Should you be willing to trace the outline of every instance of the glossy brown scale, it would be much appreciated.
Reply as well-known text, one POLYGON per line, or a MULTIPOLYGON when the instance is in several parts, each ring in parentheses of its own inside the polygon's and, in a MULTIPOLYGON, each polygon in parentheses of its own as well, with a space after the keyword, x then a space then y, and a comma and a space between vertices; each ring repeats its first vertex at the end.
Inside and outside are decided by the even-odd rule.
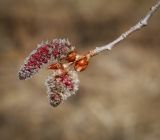
POLYGON ((54 70, 58 69, 62 69, 63 68, 61 64, 59 63, 54 63, 50 65, 46 68, 54 70))
POLYGON ((85 70, 88 65, 88 61, 87 57, 83 57, 85 58, 82 58, 76 61, 75 64, 74 69, 79 72, 85 70))
POLYGON ((90 53, 88 53, 85 55, 79 55, 75 52, 77 51, 73 51, 71 52, 67 55, 66 60, 68 63, 67 63, 68 65, 63 64, 56 62, 58 63, 54 63, 49 66, 48 69, 57 70, 58 70, 58 69, 63 71, 64 74, 65 70, 67 73, 67 68, 71 66, 71 65, 75 65, 73 66, 76 72, 77 70, 78 72, 83 71, 87 68, 89 61, 90 57, 91 57, 90 53))
POLYGON ((74 50, 73 52, 69 53, 67 56, 66 60, 69 62, 74 62, 76 59, 77 54, 74 50))

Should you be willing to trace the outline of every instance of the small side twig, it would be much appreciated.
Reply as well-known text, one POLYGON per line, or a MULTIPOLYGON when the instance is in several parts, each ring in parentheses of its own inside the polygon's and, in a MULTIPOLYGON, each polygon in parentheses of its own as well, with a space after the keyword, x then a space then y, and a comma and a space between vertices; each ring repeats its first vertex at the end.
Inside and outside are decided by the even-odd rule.
POLYGON ((156 4, 150 8, 150 9, 146 16, 139 21, 138 23, 122 34, 116 39, 110 43, 106 45, 100 47, 96 47, 95 49, 91 51, 91 55, 93 56, 99 54, 99 53, 104 51, 106 50, 110 50, 116 45, 122 41, 126 38, 131 34, 136 31, 140 29, 148 24, 148 21, 152 16, 158 9, 159 7, 160 9, 160 0, 158 0, 156 4))

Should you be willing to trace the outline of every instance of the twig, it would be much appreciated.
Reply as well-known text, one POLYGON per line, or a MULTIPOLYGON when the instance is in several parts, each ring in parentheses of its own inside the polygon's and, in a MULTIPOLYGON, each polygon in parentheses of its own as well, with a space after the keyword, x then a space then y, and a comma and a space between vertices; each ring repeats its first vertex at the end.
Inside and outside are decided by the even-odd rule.
POLYGON ((110 50, 116 45, 122 41, 126 38, 131 34, 136 31, 140 29, 148 24, 148 21, 152 16, 158 9, 159 7, 160 9, 160 0, 158 0, 156 4, 150 8, 150 10, 145 17, 140 20, 137 24, 132 27, 124 33, 122 34, 116 39, 110 43, 104 46, 98 47, 95 48, 95 49, 91 51, 91 55, 94 56, 92 55, 96 55, 103 51, 108 50, 110 50))

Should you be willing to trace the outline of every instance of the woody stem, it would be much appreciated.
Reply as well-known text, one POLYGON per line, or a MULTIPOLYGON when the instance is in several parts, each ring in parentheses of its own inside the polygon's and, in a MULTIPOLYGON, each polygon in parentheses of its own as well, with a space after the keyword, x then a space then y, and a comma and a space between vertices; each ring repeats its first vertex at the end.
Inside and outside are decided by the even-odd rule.
POLYGON ((156 4, 150 8, 150 9, 146 15, 147 16, 145 16, 141 19, 140 20, 137 24, 133 26, 128 30, 122 34, 116 39, 110 43, 106 45, 100 47, 96 47, 95 49, 91 51, 91 56, 93 56, 99 54, 99 53, 104 51, 106 50, 110 50, 119 43, 124 40, 131 34, 136 31, 142 29, 142 27, 143 27, 147 26, 148 22, 148 21, 152 16, 158 9, 159 7, 160 9, 160 0, 158 0, 156 4))

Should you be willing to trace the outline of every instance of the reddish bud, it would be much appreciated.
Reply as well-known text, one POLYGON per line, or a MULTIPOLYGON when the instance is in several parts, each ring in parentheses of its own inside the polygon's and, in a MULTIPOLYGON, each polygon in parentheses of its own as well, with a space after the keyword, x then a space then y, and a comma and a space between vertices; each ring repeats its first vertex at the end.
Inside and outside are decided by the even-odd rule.
POLYGON ((88 61, 87 57, 84 57, 84 58, 77 60, 75 63, 74 69, 79 72, 85 70, 88 65, 88 61))
POLYGON ((56 70, 54 69, 61 69, 62 67, 62 65, 58 63, 54 63, 50 65, 49 64, 48 69, 56 70))
POLYGON ((77 55, 75 51, 72 52, 68 54, 66 59, 67 59, 68 62, 74 62, 76 58, 76 54, 77 55))

